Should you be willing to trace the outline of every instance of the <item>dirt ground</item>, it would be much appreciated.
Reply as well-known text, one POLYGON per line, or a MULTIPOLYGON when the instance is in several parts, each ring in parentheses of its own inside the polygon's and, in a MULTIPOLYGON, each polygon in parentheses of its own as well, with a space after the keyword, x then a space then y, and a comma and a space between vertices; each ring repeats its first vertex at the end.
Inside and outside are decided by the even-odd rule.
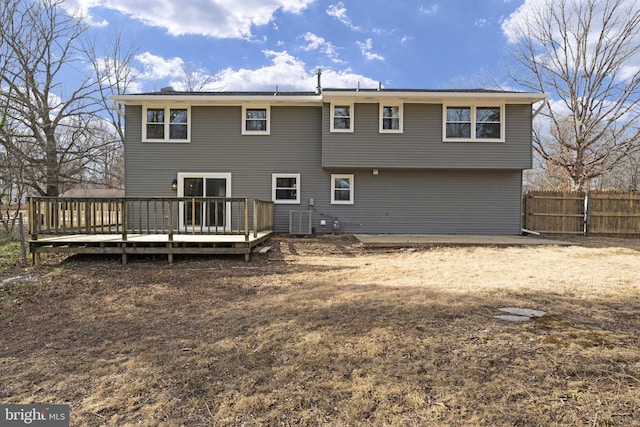
POLYGON ((124 267, 117 258, 48 257, 41 268, 6 266, 0 270, 0 401, 4 403, 69 403, 72 425, 104 426, 317 426, 387 425, 632 426, 640 424, 640 239, 574 239, 575 246, 366 249, 349 235, 301 239, 276 236, 267 243, 272 249, 246 263, 239 257, 178 257, 171 267, 163 257, 134 258, 124 267), (529 308, 547 312, 545 316, 516 324, 495 318, 501 307, 529 308))

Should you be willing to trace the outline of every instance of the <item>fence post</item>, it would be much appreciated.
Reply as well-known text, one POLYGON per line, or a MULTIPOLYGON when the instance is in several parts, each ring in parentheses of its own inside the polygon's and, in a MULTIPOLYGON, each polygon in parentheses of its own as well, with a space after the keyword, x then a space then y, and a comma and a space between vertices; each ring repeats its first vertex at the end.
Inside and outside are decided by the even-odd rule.
POLYGON ((529 192, 527 192, 524 197, 523 216, 524 214, 523 227, 524 229, 529 230, 530 230, 528 217, 529 201, 530 196, 529 192))
POLYGON ((583 234, 584 236, 588 236, 589 232, 590 216, 590 194, 586 192, 584 200, 584 217, 583 234))
POLYGON ((24 229, 23 215, 21 211, 18 216, 19 233, 21 246, 22 263, 22 267, 26 267, 27 264, 26 245, 24 229))

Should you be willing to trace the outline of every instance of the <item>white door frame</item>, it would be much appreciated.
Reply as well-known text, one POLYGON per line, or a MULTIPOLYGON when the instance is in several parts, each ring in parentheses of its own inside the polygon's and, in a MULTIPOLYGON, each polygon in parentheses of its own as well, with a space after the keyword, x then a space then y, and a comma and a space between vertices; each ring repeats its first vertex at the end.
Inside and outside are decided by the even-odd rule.
MULTIPOLYGON (((184 178, 202 178, 206 181, 207 178, 220 179, 226 179, 226 196, 227 198, 231 197, 231 173, 209 173, 187 172, 179 172, 177 175, 178 186, 177 193, 177 197, 184 197, 184 178)), ((179 221, 178 225, 180 230, 185 231, 189 231, 194 228, 191 226, 186 226, 184 222, 185 221, 184 214, 184 202, 179 202, 179 221)), ((231 231, 231 203, 227 201, 225 208, 225 218, 224 231, 231 231)), ((202 220, 205 221, 204 211, 202 220)))

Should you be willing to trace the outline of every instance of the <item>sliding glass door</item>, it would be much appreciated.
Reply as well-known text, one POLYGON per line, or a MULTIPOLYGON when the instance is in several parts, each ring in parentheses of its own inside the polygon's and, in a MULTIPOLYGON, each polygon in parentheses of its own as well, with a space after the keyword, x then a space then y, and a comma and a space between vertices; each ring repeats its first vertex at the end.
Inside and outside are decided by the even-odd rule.
MULTIPOLYGON (((229 228, 230 224, 228 222, 229 216, 228 212, 230 203, 220 200, 202 202, 204 201, 194 199, 194 200, 184 200, 180 205, 180 221, 182 228, 189 229, 193 228, 206 230, 209 229, 229 228)), ((230 174, 178 174, 179 197, 214 197, 219 198, 230 197, 230 174)))

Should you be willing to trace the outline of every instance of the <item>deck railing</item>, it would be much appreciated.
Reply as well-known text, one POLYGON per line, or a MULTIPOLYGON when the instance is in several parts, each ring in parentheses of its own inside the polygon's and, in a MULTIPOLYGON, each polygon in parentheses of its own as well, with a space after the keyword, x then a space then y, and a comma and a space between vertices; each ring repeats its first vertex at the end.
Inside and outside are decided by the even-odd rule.
POLYGON ((171 241, 174 234, 244 235, 247 241, 252 233, 256 237, 259 232, 272 230, 274 221, 273 202, 243 198, 211 197, 135 198, 65 198, 33 197, 29 200, 29 228, 32 239, 36 240, 41 235, 106 234, 121 234, 124 241, 130 234, 167 234, 171 241))

